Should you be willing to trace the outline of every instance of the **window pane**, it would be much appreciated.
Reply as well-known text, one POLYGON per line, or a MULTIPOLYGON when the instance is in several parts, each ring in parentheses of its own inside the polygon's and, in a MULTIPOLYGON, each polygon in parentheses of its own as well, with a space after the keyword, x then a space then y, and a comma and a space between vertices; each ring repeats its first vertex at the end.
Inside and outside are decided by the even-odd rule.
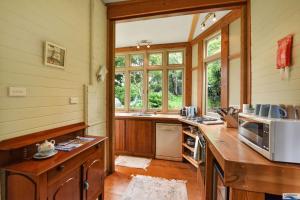
POLYGON ((139 66, 143 66, 144 58, 143 59, 143 54, 138 54, 134 55, 131 55, 130 58, 130 65, 135 67, 139 66))
POLYGON ((161 66, 162 64, 162 53, 152 53, 150 54, 149 55, 149 65, 152 66, 161 66))
POLYGON ((161 109, 162 107, 162 71, 149 71, 148 74, 148 108, 151 109, 161 109))
POLYGON ((124 56, 116 56, 115 59, 115 67, 125 67, 125 61, 126 57, 124 56))
POLYGON ((171 110, 176 110, 181 108, 183 104, 183 70, 169 70, 168 73, 168 108, 171 110))
POLYGON ((207 41, 207 51, 206 55, 209 56, 213 55, 220 52, 221 50, 221 36, 220 34, 215 37, 207 41))
POLYGON ((168 55, 168 64, 183 64, 183 52, 169 52, 168 55))
POLYGON ((125 74, 123 73, 117 73, 115 76, 115 107, 120 109, 123 108, 124 108, 125 102, 125 74))
POLYGON ((130 108, 133 109, 141 109, 143 106, 142 102, 143 90, 143 72, 141 71, 133 71, 135 72, 130 72, 130 108))
POLYGON ((207 64, 207 94, 206 111, 209 112, 215 112, 215 109, 219 107, 220 107, 221 87, 221 63, 219 58, 218 60, 211 62, 207 64))

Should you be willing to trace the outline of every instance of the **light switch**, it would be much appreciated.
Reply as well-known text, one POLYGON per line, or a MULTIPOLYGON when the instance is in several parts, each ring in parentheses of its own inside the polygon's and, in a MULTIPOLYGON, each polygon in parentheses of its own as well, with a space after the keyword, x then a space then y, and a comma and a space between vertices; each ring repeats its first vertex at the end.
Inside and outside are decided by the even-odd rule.
POLYGON ((26 88, 22 87, 9 87, 8 90, 9 96, 14 97, 23 97, 27 95, 27 91, 26 88))
POLYGON ((79 98, 77 97, 70 97, 70 104, 78 104, 79 102, 79 98))

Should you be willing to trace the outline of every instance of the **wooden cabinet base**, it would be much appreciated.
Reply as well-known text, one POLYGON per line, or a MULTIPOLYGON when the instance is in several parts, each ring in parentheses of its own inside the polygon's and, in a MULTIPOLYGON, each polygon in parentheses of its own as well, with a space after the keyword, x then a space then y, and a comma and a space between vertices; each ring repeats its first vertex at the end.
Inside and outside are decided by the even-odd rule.
POLYGON ((265 200, 265 194, 263 193, 261 193, 246 191, 234 189, 230 189, 230 200, 265 200))

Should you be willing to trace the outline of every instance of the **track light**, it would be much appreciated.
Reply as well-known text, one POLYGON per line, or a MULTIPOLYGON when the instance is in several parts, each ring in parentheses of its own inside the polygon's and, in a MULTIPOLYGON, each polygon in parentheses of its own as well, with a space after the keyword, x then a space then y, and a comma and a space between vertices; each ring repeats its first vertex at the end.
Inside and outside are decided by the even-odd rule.
POLYGON ((212 21, 215 22, 217 21, 216 15, 217 14, 213 13, 213 17, 212 21))
POLYGON ((202 23, 201 26, 201 30, 205 30, 205 23, 202 23))

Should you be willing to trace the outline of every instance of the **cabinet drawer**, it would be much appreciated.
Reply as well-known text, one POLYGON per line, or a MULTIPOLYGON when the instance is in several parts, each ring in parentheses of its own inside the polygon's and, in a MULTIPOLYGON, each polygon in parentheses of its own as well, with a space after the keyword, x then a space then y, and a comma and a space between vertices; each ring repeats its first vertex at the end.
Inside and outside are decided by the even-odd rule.
POLYGON ((88 158, 99 151, 99 146, 95 146, 85 151, 71 159, 67 161, 48 171, 47 175, 48 181, 48 185, 50 185, 55 182, 61 178, 66 174, 82 165, 88 158))

